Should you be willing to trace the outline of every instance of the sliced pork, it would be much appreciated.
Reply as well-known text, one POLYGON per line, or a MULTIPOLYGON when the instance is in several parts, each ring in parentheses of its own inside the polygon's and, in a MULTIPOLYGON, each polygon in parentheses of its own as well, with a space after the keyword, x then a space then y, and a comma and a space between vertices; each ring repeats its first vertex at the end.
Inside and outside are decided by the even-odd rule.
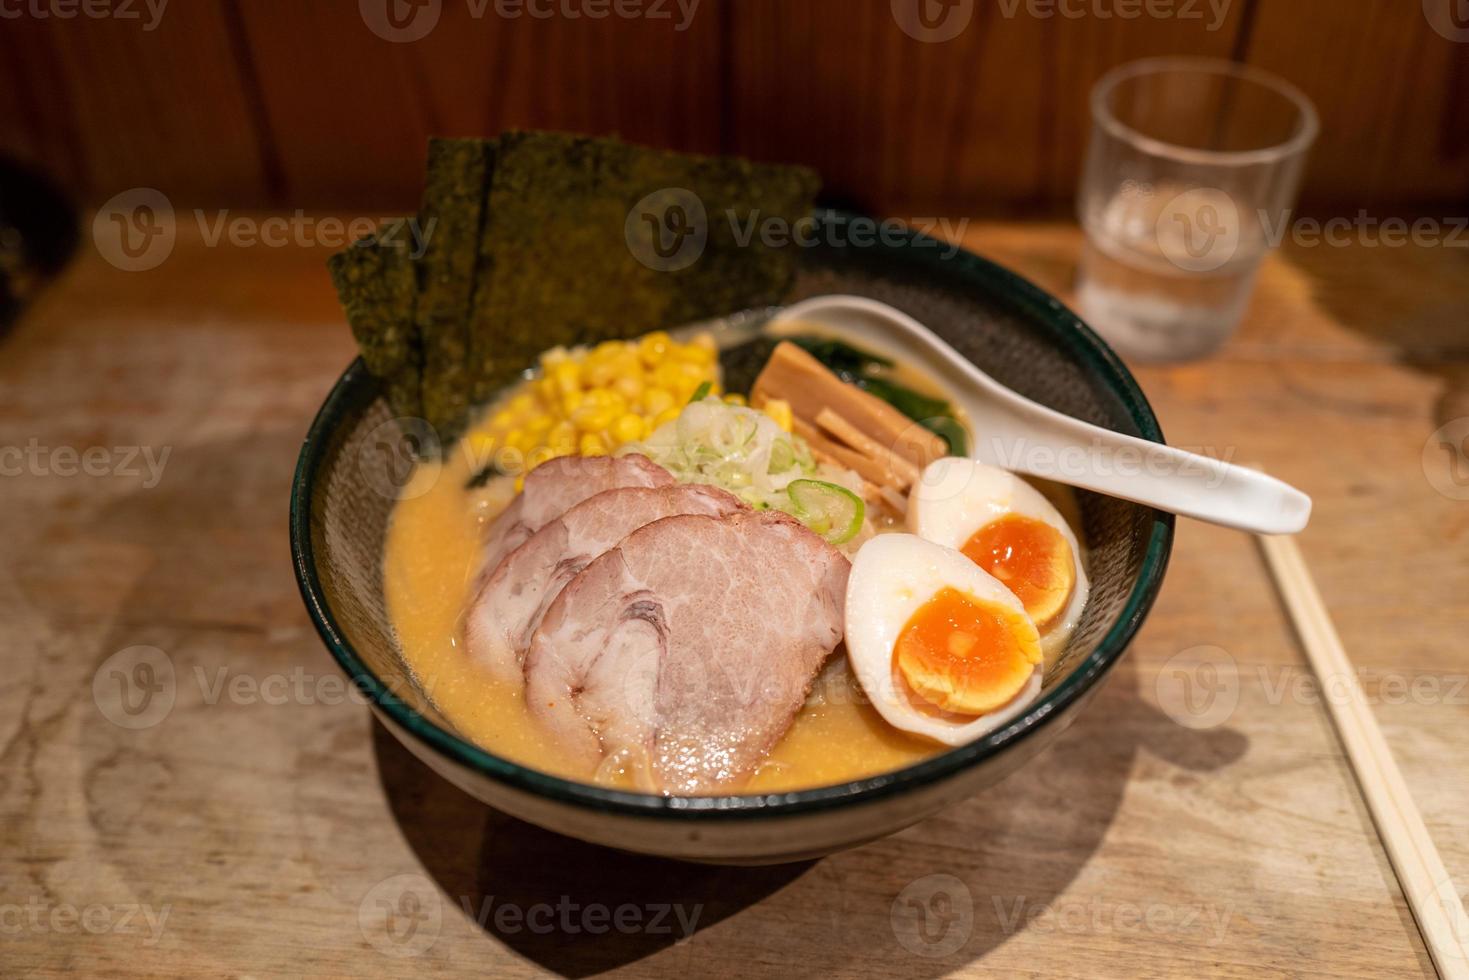
POLYGON ((770 512, 743 512, 724 517, 675 516, 647 524, 591 563, 561 591, 533 635, 525 664, 527 706, 569 750, 593 767, 606 757, 635 772, 646 788, 672 793, 704 793, 728 789, 746 779, 787 728, 805 699, 814 675, 842 637, 842 602, 850 564, 842 554, 791 518, 770 512))
POLYGON ((495 570, 502 559, 542 527, 582 501, 600 492, 621 487, 657 487, 674 485, 674 479, 667 471, 642 455, 631 454, 617 457, 567 456, 549 460, 526 474, 522 490, 493 523, 487 532, 481 555, 480 582, 495 570))
POLYGON ((626 487, 604 491, 582 501, 542 527, 500 562, 473 601, 466 624, 467 651, 502 680, 518 684, 522 676, 522 663, 532 635, 546 611, 565 586, 593 560, 644 525, 663 518, 686 514, 719 517, 746 509, 737 498, 718 488, 701 485, 678 485, 667 487, 626 487))

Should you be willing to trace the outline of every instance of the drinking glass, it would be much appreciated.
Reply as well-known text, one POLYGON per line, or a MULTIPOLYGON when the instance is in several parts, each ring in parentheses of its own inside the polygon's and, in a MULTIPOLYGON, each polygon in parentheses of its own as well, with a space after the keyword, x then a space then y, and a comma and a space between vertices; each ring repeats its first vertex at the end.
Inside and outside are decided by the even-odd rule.
POLYGON ((1264 253, 1283 236, 1297 193, 1306 156, 1320 129, 1314 106, 1297 88, 1269 72, 1233 62, 1196 58, 1155 58, 1126 64, 1109 72, 1094 87, 1091 98, 1092 132, 1077 205, 1086 240, 1078 272, 1078 304, 1084 318, 1126 358, 1145 361, 1183 360, 1203 356, 1219 347, 1240 323, 1264 253))

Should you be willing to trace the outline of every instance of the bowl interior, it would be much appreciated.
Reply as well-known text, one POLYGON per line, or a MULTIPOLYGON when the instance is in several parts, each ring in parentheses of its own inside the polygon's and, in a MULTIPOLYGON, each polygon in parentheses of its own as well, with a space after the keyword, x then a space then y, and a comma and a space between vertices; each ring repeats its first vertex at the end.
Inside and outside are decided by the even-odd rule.
MULTIPOLYGON (((1092 588, 1091 599, 1066 652, 1048 672, 1042 695, 1025 715, 983 739, 901 772, 849 784, 771 797, 694 798, 681 801, 601 790, 527 770, 464 742, 411 680, 396 645, 383 598, 380 560, 394 496, 411 467, 418 426, 400 425, 359 360, 343 376, 316 421, 302 454, 293 495, 292 530, 298 577, 310 612, 337 660, 394 720, 458 764, 535 791, 606 808, 624 806, 722 810, 827 804, 897 787, 906 779, 934 778, 999 751, 1085 691, 1119 656, 1158 591, 1171 540, 1172 517, 1138 505, 1086 492, 1077 492, 1092 588)), ((805 250, 791 300, 831 293, 856 294, 885 302, 909 313, 1002 383, 1043 404, 1114 430, 1162 441, 1150 408, 1125 369, 1102 343, 1053 298, 997 266, 910 233, 899 244, 829 244, 805 250)), ((827 213, 824 227, 840 229, 859 219, 827 213)))

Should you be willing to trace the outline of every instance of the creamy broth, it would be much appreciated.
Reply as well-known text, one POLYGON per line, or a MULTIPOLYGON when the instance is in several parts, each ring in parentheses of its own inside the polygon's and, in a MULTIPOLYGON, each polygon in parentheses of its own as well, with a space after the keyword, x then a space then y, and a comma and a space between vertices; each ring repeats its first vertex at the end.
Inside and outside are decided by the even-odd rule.
MULTIPOLYGON (((391 516, 384 559, 385 598, 402 653, 418 684, 461 735, 494 754, 553 774, 586 781, 595 775, 562 753, 526 709, 521 691, 496 682, 466 654, 461 626, 484 524, 493 517, 505 495, 501 486, 478 492, 464 489, 473 472, 467 453, 451 452, 444 463, 421 464, 391 516)), ((777 792, 843 782, 907 766, 941 751, 943 747, 892 729, 865 700, 838 647, 792 726, 741 792, 777 792)), ((626 779, 602 776, 604 782, 630 788, 626 779)))
MULTIPOLYGON (((417 684, 461 735, 488 751, 523 765, 568 778, 633 789, 631 777, 622 773, 590 770, 563 751, 526 709, 522 688, 499 682, 467 655, 463 627, 484 529, 514 496, 514 480, 503 476, 476 490, 466 487, 482 460, 462 443, 441 461, 420 464, 392 513, 384 556, 385 599, 401 650, 417 684)), ((786 733, 740 792, 781 792, 843 782, 898 769, 945 751, 947 747, 893 728, 867 701, 839 645, 816 679, 811 694, 786 733)), ((1078 505, 1070 489, 1040 481, 1031 481, 1074 529, 1080 529, 1078 505)), ((922 393, 952 400, 922 372, 902 364, 885 370, 886 377, 922 393)), ((724 347, 752 335, 750 328, 716 325, 724 347)), ((902 523, 879 510, 872 515, 877 532, 904 530, 902 523)), ((1048 650, 1046 668, 1053 666, 1058 651, 1048 650)), ((962 427, 973 435, 972 428, 961 418, 962 427)))

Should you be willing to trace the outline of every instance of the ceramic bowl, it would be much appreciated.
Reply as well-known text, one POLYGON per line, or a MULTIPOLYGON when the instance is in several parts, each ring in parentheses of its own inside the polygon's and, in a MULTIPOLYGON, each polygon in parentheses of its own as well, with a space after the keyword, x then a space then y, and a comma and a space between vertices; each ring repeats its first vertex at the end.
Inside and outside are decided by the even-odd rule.
MULTIPOLYGON (((1160 587, 1172 543, 1173 516, 1085 491, 1078 495, 1093 594, 1066 653, 1048 672, 1042 693, 1022 716, 975 742, 943 753, 911 767, 837 785, 777 794, 669 798, 618 791, 555 777, 495 755, 463 739, 413 684, 397 649, 382 595, 381 558, 392 498, 383 488, 401 485, 404 456, 383 446, 396 442, 397 424, 375 380, 358 360, 344 372, 310 428, 295 475, 290 515, 294 566, 305 604, 323 640, 349 678, 367 694, 379 719, 406 747, 446 779, 495 808, 550 830, 615 848, 688 860, 732 864, 775 863, 810 858, 888 835, 984 789, 1032 759, 1060 735, 1085 705, 1141 625, 1160 587)), ((816 246, 804 250, 790 300, 831 293, 864 295, 890 304, 922 321, 990 375, 1027 397, 1102 426, 1161 442, 1159 424, 1131 375, 1103 342, 1056 299, 1002 267, 915 233, 874 236, 856 215, 821 212, 816 246)))

